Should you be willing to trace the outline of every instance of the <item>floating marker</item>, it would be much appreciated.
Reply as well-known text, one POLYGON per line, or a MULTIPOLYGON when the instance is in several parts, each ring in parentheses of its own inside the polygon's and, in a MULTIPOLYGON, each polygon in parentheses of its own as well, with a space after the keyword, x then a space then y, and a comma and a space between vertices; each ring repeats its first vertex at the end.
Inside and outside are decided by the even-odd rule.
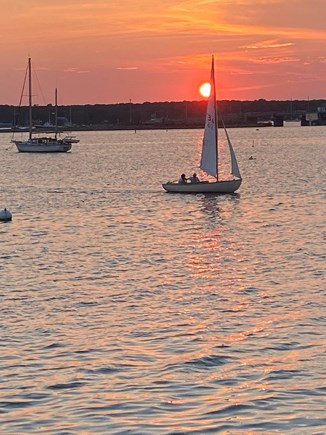
POLYGON ((4 222, 11 221, 12 219, 12 214, 8 209, 4 208, 3 210, 0 210, 0 221, 4 222))

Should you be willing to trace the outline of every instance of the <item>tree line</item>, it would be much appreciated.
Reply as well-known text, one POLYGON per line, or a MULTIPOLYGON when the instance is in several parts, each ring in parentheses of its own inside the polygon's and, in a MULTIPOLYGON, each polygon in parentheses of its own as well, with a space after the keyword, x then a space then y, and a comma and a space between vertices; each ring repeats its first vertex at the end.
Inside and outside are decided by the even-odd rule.
MULTIPOLYGON (((167 125, 177 125, 202 126, 205 116, 207 100, 199 101, 157 102, 106 104, 59 106, 58 111, 59 124, 83 127, 102 126, 112 127, 116 126, 167 125)), ((260 99, 255 101, 223 100, 218 102, 219 113, 226 123, 231 124, 247 123, 271 119, 275 116, 282 116, 286 119, 297 118, 308 112, 316 112, 319 107, 326 107, 326 100, 283 100, 285 101, 260 99)), ((0 105, 0 124, 24 126, 28 125, 28 107, 24 106, 19 108, 8 105, 0 105)), ((54 106, 50 104, 45 106, 33 106, 33 123, 41 125, 54 123, 54 106)))

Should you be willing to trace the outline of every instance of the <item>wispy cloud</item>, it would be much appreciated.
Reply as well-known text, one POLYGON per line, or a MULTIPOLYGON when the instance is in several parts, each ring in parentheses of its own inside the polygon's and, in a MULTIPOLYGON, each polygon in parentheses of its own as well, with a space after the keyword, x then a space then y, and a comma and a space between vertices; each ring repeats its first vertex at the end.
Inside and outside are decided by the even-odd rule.
POLYGON ((252 63, 263 64, 267 65, 286 63, 294 62, 298 62, 301 60, 300 59, 293 57, 261 57, 263 58, 252 59, 251 61, 252 63))
POLYGON ((279 48, 290 47, 294 45, 294 43, 292 42, 278 42, 274 40, 272 41, 263 41, 259 42, 251 43, 247 45, 243 46, 243 48, 250 49, 272 49, 279 48))
POLYGON ((90 71, 88 70, 81 70, 77 68, 73 67, 68 67, 68 68, 63 69, 64 73, 68 73, 85 74, 90 73, 90 71))
POLYGON ((134 67, 130 66, 131 67, 116 67, 117 70, 136 70, 140 69, 138 67, 134 67))

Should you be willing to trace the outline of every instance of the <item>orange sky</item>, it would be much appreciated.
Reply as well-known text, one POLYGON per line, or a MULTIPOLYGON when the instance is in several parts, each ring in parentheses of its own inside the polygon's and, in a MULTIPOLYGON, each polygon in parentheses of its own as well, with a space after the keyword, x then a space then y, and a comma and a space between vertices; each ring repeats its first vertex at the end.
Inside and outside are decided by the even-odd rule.
POLYGON ((326 98, 326 0, 177 0, 9 0, 1 2, 0 27, 1 66, 0 71, 0 104, 18 104, 28 55, 31 57, 40 87, 35 89, 34 103, 45 104, 53 102, 54 87, 58 87, 59 104, 105 104, 121 102, 200 100, 199 85, 209 79, 211 54, 215 54, 218 92, 218 99, 321 99, 326 98))

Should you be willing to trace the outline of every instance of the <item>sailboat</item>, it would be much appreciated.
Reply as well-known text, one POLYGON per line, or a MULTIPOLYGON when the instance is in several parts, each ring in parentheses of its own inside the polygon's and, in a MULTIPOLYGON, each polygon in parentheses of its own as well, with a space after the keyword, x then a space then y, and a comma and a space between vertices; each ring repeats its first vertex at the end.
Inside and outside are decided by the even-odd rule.
POLYGON ((205 125, 201 156, 200 167, 205 173, 216 178, 216 181, 186 182, 181 183, 177 182, 168 182, 162 185, 167 192, 180 193, 213 193, 224 194, 233 193, 240 188, 242 180, 234 150, 228 133, 223 122, 223 126, 230 151, 231 163, 231 169, 232 179, 222 180, 219 179, 219 163, 218 140, 218 124, 217 109, 215 81, 214 62, 214 56, 212 56, 211 73, 210 81, 211 89, 210 95, 207 106, 205 125))
POLYGON ((77 143, 80 141, 73 136, 68 136, 61 139, 58 138, 57 115, 57 89, 55 89, 55 130, 54 137, 45 136, 36 136, 36 133, 33 128, 32 109, 32 74, 31 57, 28 60, 28 79, 29 111, 29 136, 27 140, 19 140, 13 139, 12 141, 16 146, 19 152, 34 153, 58 153, 71 151, 72 143, 77 143))

